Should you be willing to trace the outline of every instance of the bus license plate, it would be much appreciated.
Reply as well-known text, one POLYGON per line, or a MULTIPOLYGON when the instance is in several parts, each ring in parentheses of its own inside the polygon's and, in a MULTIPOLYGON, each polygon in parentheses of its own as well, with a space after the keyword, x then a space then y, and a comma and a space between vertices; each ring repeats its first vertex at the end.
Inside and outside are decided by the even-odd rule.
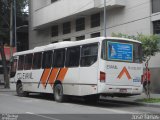
POLYGON ((120 93, 127 93, 127 89, 120 89, 120 93))

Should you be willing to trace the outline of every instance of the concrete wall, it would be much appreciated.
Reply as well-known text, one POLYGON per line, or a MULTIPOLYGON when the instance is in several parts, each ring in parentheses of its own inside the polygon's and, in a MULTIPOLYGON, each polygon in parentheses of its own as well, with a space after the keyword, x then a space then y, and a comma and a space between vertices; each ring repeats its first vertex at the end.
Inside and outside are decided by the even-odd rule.
POLYGON ((49 5, 50 3, 51 5, 51 0, 34 0, 32 1, 33 3, 33 10, 35 11, 43 8, 49 5))
POLYGON ((154 93, 160 93, 160 66, 159 68, 157 67, 155 68, 150 68, 151 74, 151 91, 154 93))
POLYGON ((62 18, 77 14, 77 13, 85 11, 89 9, 95 8, 94 7, 94 0, 61 0, 59 1, 58 1, 43 8, 35 11, 34 13, 33 22, 33 26, 36 27, 40 26, 41 25, 47 24, 54 21, 62 19, 62 18))
POLYGON ((119 8, 115 9, 110 9, 112 10, 107 11, 107 31, 109 34, 109 36, 112 32, 121 33, 133 35, 138 33, 149 34, 150 34, 151 29, 150 26, 151 22, 150 21, 150 0, 126 0, 126 7, 124 7, 124 9, 119 8))
MULTIPOLYGON (((32 13, 32 20, 31 24, 32 26, 32 30, 36 25, 34 24, 41 25, 44 23, 47 23, 47 21, 52 21, 53 23, 51 24, 58 24, 59 26, 59 35, 60 36, 51 38, 50 32, 51 26, 52 25, 44 27, 42 30, 34 30, 33 33, 30 38, 30 48, 32 48, 35 46, 39 45, 48 44, 49 42, 58 41, 56 40, 62 41, 63 39, 70 38, 74 41, 76 36, 85 35, 87 39, 88 38, 89 38, 91 33, 97 32, 100 31, 102 36, 103 34, 103 11, 97 8, 97 12, 101 11, 101 25, 102 26, 91 29, 90 26, 90 15, 94 13, 96 13, 96 11, 92 12, 85 16, 86 20, 86 28, 84 31, 76 32, 75 29, 75 19, 80 16, 73 15, 71 14, 74 10, 72 9, 77 9, 77 5, 80 6, 84 6, 86 3, 86 8, 84 9, 89 9, 92 5, 94 1, 90 2, 91 6, 88 6, 89 1, 87 0, 83 0, 78 2, 78 3, 73 0, 63 0, 60 2, 55 3, 48 5, 48 6, 41 9, 35 11, 34 7, 38 8, 40 8, 36 6, 41 6, 41 4, 45 1, 45 5, 49 3, 48 0, 41 0, 42 1, 35 0, 31 0, 31 4, 34 9, 31 10, 33 14, 32 13), (72 30, 71 34, 63 35, 62 32, 62 23, 66 21, 71 21, 72 23, 72 30), (69 20, 65 18, 60 21, 55 23, 54 20, 58 18, 59 14, 61 17, 70 13, 73 17, 69 20), (41 18, 35 16, 40 13, 41 13, 41 18), (57 6, 62 6, 58 9, 57 6), (47 12, 48 17, 45 17, 47 12), (41 12, 43 11, 47 11, 45 13, 41 12), (37 2, 40 5, 36 5, 37 2), (58 11, 59 9, 63 9, 59 11, 58 11), (42 11, 38 13, 37 14, 38 11, 42 11), (60 12, 58 13, 54 13, 56 12, 60 12)), ((107 35, 110 36, 113 32, 116 33, 122 33, 127 34, 134 35, 138 33, 149 34, 151 33, 151 29, 150 12, 150 0, 135 0, 133 1, 129 0, 125 0, 126 5, 123 7, 111 8, 107 10, 107 27, 106 25, 107 31, 107 35)))

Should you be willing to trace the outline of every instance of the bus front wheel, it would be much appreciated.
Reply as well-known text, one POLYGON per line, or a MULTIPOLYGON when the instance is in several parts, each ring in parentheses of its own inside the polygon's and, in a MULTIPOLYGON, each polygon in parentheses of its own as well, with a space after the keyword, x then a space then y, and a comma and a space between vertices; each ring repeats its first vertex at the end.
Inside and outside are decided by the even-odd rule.
POLYGON ((63 102, 64 101, 63 88, 61 84, 56 84, 54 88, 54 97, 55 101, 59 102, 63 102))
POLYGON ((16 86, 16 91, 18 96, 23 97, 28 96, 28 93, 24 91, 23 92, 23 87, 22 83, 18 83, 16 86))

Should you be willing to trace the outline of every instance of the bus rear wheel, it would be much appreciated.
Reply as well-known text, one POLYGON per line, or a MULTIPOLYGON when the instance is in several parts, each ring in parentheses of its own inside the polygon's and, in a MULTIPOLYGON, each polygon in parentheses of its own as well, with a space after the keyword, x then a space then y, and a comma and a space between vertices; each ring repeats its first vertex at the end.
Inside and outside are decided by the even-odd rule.
POLYGON ((23 97, 28 96, 30 94, 27 92, 23 91, 23 87, 22 83, 18 83, 16 86, 16 91, 18 96, 23 97))
POLYGON ((63 102, 64 101, 63 88, 61 84, 56 84, 54 88, 54 98, 56 102, 63 102))

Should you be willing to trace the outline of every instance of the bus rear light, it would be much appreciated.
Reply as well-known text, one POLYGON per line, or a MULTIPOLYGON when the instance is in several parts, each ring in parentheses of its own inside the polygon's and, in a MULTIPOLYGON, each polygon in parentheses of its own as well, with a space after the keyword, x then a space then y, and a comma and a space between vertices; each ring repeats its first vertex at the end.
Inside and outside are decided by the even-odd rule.
POLYGON ((106 76, 106 74, 105 73, 100 71, 100 82, 105 82, 106 76))

